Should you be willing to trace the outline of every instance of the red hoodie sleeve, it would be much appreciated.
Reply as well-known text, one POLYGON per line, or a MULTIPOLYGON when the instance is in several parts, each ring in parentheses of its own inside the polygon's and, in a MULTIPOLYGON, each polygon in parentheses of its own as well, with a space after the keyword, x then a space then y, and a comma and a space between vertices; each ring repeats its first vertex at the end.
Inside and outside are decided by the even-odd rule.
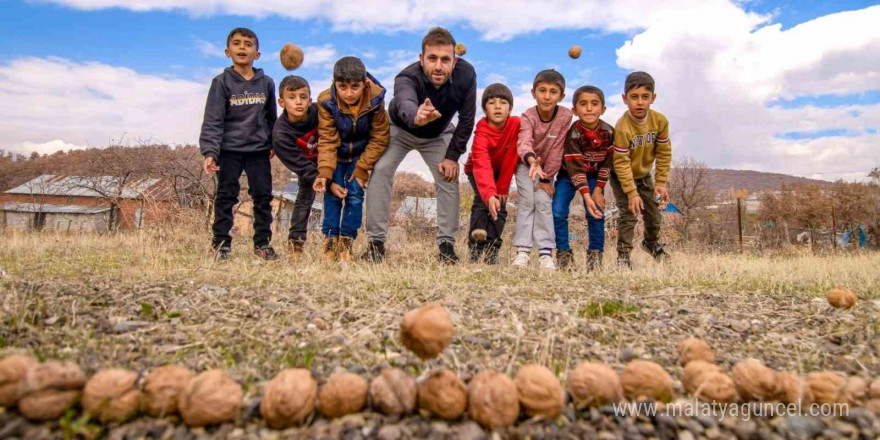
POLYGON ((511 116, 508 120, 504 130, 504 143, 505 152, 496 184, 496 190, 499 195, 508 195, 511 181, 519 162, 519 158, 517 152, 517 146, 520 128, 520 118, 511 116))
POLYGON ((475 132, 472 146, 473 172, 480 197, 484 203, 497 193, 495 186, 494 173, 489 152, 489 138, 481 129, 479 124, 475 132))

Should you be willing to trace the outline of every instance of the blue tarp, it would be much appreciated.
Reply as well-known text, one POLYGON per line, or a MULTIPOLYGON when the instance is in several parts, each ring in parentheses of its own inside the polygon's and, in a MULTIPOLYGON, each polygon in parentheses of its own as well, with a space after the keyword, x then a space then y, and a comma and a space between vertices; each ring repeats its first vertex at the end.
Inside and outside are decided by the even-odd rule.
POLYGON ((683 212, 673 204, 674 203, 669 202, 663 211, 666 212, 674 213, 678 214, 683 215, 683 212))

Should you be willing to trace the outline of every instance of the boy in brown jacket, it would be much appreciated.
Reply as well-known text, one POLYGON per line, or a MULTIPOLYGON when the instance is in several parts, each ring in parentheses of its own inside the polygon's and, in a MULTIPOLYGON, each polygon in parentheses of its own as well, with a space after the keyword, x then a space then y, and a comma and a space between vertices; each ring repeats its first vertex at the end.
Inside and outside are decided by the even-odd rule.
POLYGON ((362 61, 355 57, 339 58, 334 67, 332 87, 322 92, 318 98, 318 175, 313 188, 320 192, 325 191, 329 180, 330 187, 324 198, 324 217, 322 231, 325 236, 323 255, 324 261, 352 261, 352 244, 362 223, 364 190, 370 172, 387 147, 389 140, 389 119, 384 103, 385 90, 380 83, 367 72, 362 61))

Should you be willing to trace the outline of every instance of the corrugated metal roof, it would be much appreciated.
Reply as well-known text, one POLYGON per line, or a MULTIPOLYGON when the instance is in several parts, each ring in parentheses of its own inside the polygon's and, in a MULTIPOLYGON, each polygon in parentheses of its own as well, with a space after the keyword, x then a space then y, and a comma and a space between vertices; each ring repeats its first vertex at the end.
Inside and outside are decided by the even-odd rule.
MULTIPOLYGON (((275 190, 272 193, 274 197, 281 198, 291 203, 295 203, 297 194, 299 192, 290 192, 286 190, 291 186, 287 186, 283 191, 279 191, 275 190)), ((313 202, 311 209, 316 210, 323 210, 323 204, 317 200, 313 202)))
POLYGON ((92 206, 70 205, 37 204, 33 203, 7 203, 0 206, 0 210, 6 211, 23 212, 37 212, 67 214, 93 214, 105 212, 110 210, 110 206, 92 206))
POLYGON ((42 175, 5 192, 12 194, 60 196, 99 197, 113 197, 131 199, 144 197, 149 198, 162 199, 170 196, 170 189, 157 178, 145 178, 129 179, 122 184, 122 179, 115 176, 96 176, 92 177, 80 176, 48 175, 42 175))

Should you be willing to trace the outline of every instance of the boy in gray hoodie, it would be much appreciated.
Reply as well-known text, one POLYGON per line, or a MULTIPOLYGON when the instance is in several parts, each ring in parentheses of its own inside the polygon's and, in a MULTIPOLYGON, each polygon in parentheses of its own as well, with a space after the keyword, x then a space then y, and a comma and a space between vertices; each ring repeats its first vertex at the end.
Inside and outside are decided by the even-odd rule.
POLYGON ((271 245, 271 219, 272 181, 270 163, 272 155, 272 130, 277 117, 274 81, 260 70, 253 67, 254 60, 259 59, 259 40, 253 31, 245 28, 235 28, 228 34, 225 55, 233 60, 233 66, 227 68, 212 81, 207 100, 200 138, 200 153, 205 156, 204 170, 208 175, 218 171, 218 185, 214 203, 213 248, 217 259, 227 260, 231 249, 230 231, 233 225, 233 207, 237 204, 240 187, 239 180, 243 171, 248 177, 249 194, 253 200, 254 236, 254 253, 265 260, 274 260, 278 257, 271 245))

